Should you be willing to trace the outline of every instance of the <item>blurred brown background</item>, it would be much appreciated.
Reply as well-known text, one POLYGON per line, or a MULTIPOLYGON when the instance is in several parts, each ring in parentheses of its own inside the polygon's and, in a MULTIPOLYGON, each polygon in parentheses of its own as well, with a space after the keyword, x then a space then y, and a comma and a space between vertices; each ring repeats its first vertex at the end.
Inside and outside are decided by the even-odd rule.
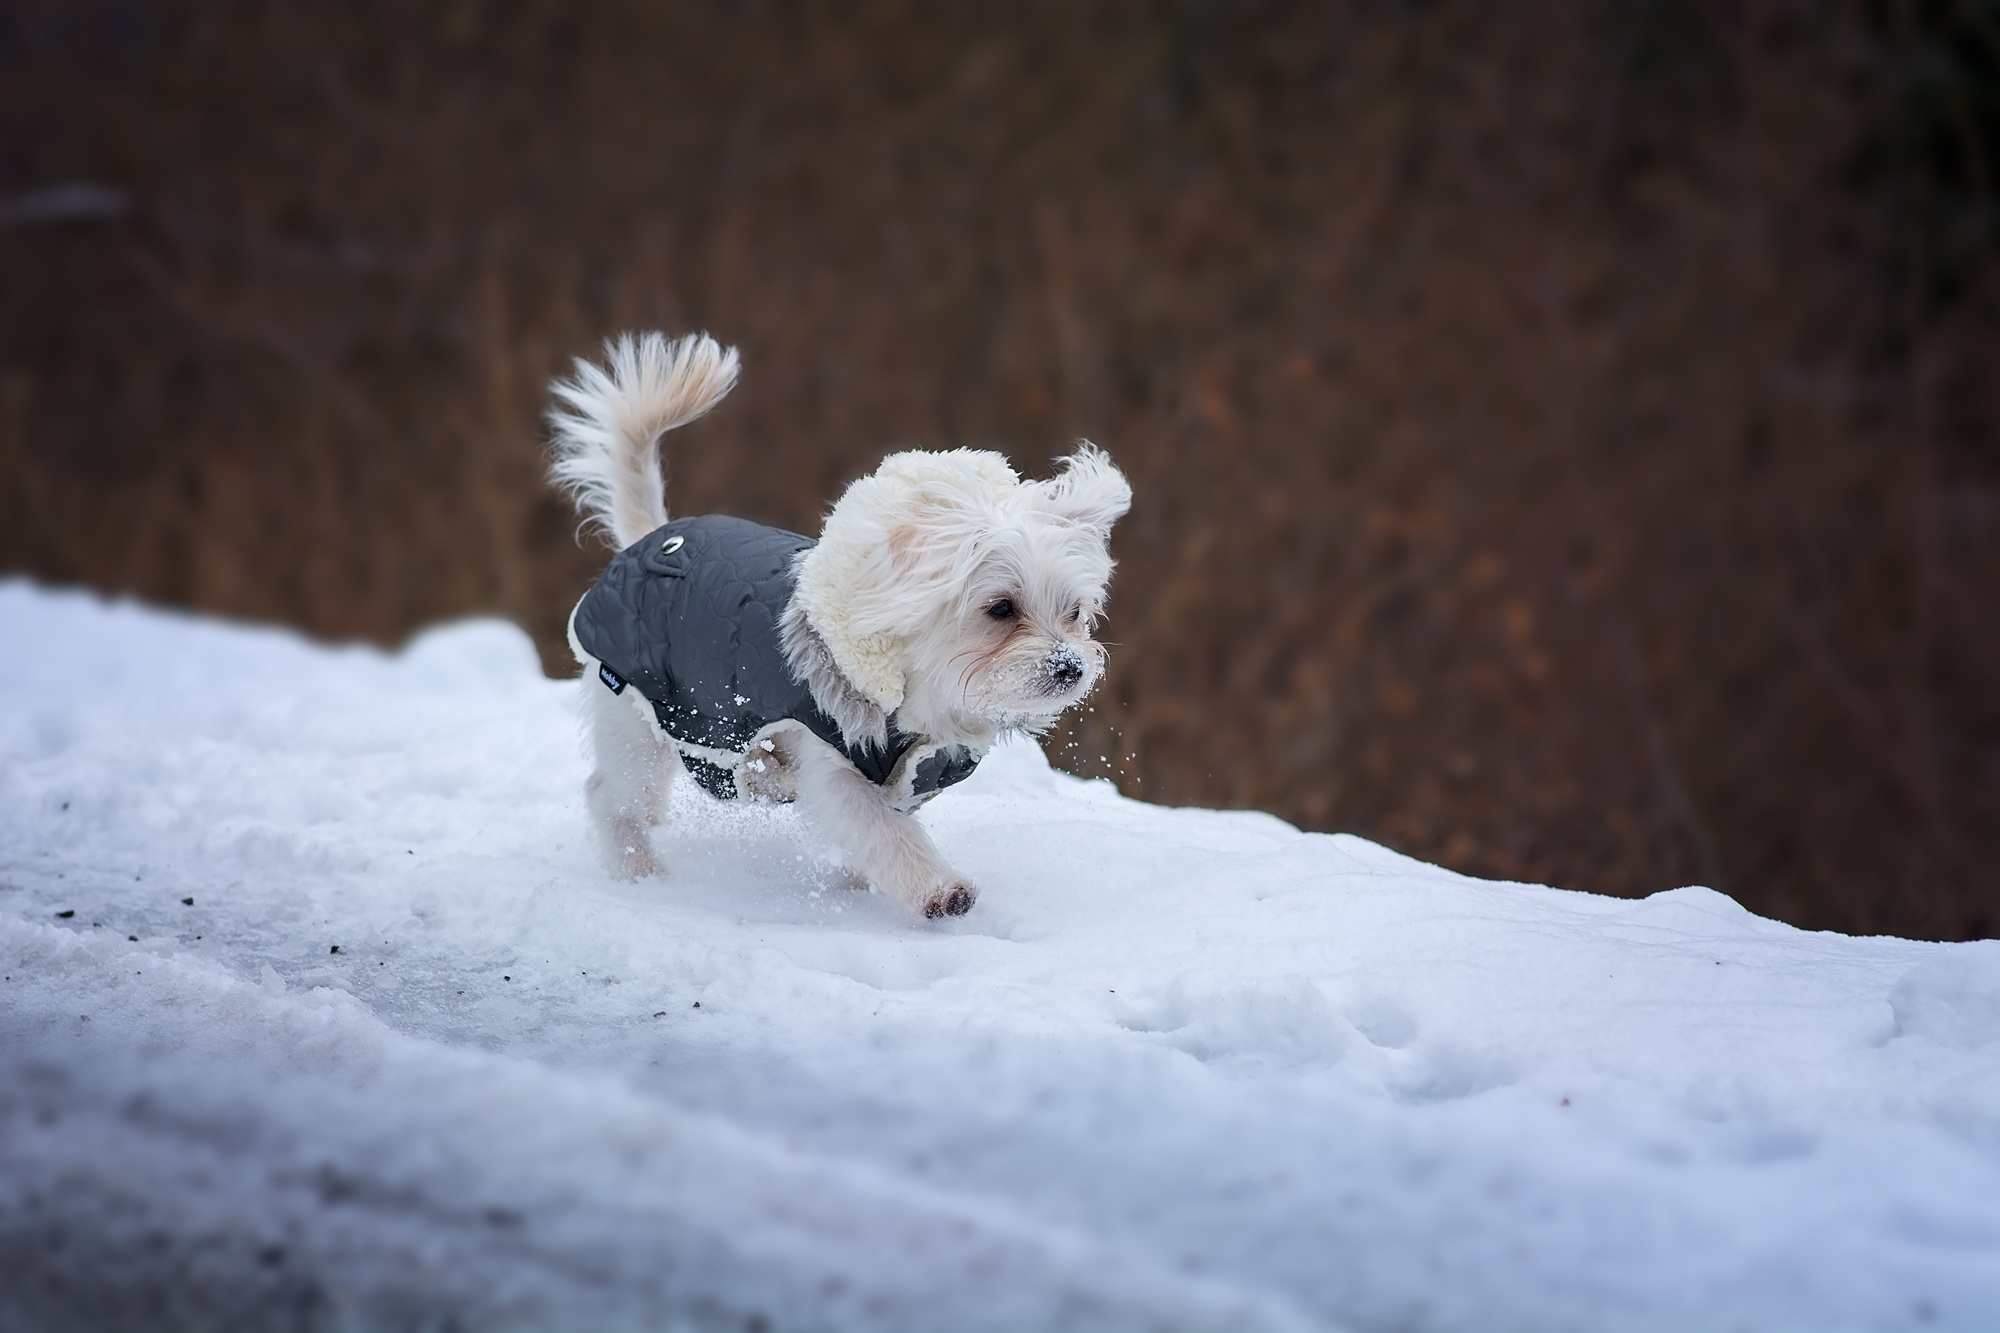
POLYGON ((525 624, 561 673, 560 622, 601 561, 539 482, 546 381, 615 329, 709 330, 744 349, 744 385, 716 415, 675 440, 672 503, 809 529, 840 486, 893 447, 996 443, 1031 470, 1086 434, 1129 469, 1139 501, 1118 536, 1111 681, 1053 754, 1148 799, 1264 807, 1312 828, 1350 830, 1465 871, 1625 894, 1702 881, 1799 925, 1956 938, 2000 931, 2000 390, 1991 371, 2000 342, 2000 12, 1986 0, 1928 4, 1509 3, 1157 4, 0 3, 0 569, 387 644, 440 617, 495 611, 525 624))

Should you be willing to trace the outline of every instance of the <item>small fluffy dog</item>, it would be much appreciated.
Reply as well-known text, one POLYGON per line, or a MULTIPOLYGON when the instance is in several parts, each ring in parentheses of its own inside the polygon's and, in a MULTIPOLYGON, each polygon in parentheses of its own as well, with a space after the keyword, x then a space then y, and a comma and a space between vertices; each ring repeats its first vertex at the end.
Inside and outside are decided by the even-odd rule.
POLYGON ((718 514, 669 521, 657 448, 661 434, 706 414, 736 383, 738 356, 702 334, 671 341, 654 332, 610 341, 604 367, 578 360, 574 378, 555 383, 553 480, 621 550, 571 615, 569 641, 585 673, 595 770, 586 783, 587 804, 615 871, 630 877, 659 872, 648 833, 663 817, 674 774, 683 769, 718 797, 796 800, 871 885, 931 919, 970 911, 978 890, 946 864, 912 814, 930 795, 967 776, 1002 733, 1041 731, 1094 688, 1104 653, 1090 636, 1112 569, 1107 537, 1131 503, 1129 484, 1102 452, 1085 441, 1050 481, 1022 481, 999 453, 963 449, 893 454, 847 489, 828 515, 818 540, 718 514))

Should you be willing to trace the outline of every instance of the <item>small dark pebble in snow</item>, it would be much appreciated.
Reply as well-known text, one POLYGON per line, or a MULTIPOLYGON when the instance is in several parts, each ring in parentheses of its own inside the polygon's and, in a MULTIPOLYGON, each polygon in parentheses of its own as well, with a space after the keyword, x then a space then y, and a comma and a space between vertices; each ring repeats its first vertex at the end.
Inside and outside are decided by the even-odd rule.
POLYGON ((181 900, 184 906, 194 906, 194 897, 185 897, 181 900))
POLYGON ((67 811, 70 807, 70 802, 66 801, 61 804, 61 810, 67 811))
POLYGON ((69 919, 74 917, 75 913, 74 909, 60 911, 56 914, 59 919, 69 919))
POLYGON ((138 938, 136 935, 128 935, 128 941, 133 942, 137 942, 138 938))
POLYGON ((652 1016, 656 1018, 665 1016, 667 1011, 657 1011, 652 1016))
POLYGON ((511 975, 503 975, 503 981, 511 981, 511 975))
POLYGON ((692 1007, 698 1009, 702 1006, 699 1001, 695 1001, 692 1007))
POLYGON ((336 944, 331 946, 330 947, 329 954, 337 954, 341 953, 341 947, 336 944))

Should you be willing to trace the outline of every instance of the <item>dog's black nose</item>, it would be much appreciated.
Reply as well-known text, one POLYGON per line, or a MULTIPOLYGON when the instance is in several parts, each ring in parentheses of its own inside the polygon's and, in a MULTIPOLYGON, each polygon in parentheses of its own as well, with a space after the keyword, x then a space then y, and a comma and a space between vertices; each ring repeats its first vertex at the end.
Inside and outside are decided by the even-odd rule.
POLYGON ((1058 690, 1067 690, 1076 684, 1084 674, 1083 664, 1080 657, 1072 652, 1060 652, 1051 655, 1045 662, 1045 668, 1051 684, 1058 690))

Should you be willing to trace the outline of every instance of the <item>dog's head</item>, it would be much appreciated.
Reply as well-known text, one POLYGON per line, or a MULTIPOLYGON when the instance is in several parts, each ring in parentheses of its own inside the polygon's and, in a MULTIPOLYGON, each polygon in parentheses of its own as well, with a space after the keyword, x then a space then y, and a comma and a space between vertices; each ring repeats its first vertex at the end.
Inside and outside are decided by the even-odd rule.
POLYGON ((1103 649, 1090 637, 1113 569, 1107 543, 1112 525, 1130 506, 1130 485, 1103 452, 1085 442, 1049 481, 1022 481, 998 453, 969 450, 897 453, 850 487, 829 515, 820 544, 800 566, 799 594, 804 610, 849 682, 885 713, 898 713, 904 727, 944 736, 969 721, 991 729, 1043 728, 1092 689, 1102 674, 1103 649))

